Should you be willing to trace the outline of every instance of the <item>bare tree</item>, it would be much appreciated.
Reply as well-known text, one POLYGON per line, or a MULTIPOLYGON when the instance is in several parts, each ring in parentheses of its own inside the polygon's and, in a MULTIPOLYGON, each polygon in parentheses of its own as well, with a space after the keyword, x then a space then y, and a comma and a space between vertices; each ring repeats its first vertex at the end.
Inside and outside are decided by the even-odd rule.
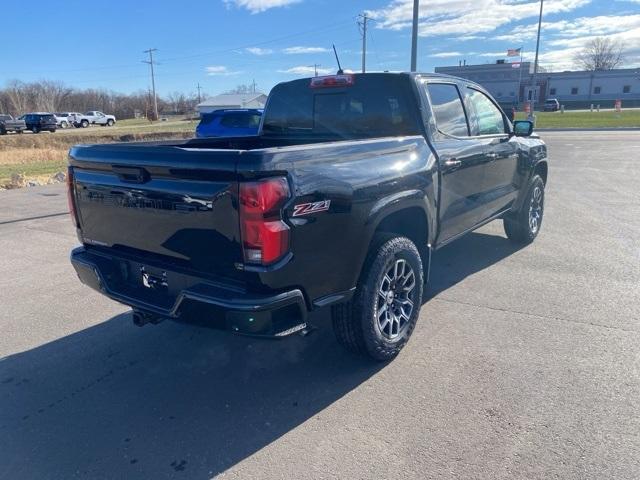
POLYGON ((28 95, 26 89, 26 85, 22 82, 18 80, 11 80, 4 91, 9 100, 12 113, 16 115, 26 112, 30 108, 28 95))
POLYGON ((183 92, 175 91, 170 93, 169 93, 167 98, 168 102, 171 106, 174 114, 184 114, 187 110, 187 97, 183 92))
POLYGON ((255 93, 256 91, 255 84, 243 84, 242 85, 238 85, 234 88, 224 93, 228 94, 244 94, 255 93))
POLYGON ((623 46, 620 41, 616 41, 606 37, 597 37, 588 42, 583 50, 577 54, 574 60, 578 67, 588 71, 607 70, 611 70, 619 66, 623 63, 623 46))
MULTIPOLYGON (((45 80, 27 83, 17 80, 13 80, 0 87, 0 113, 8 113, 18 116, 28 112, 39 111, 53 112, 57 111, 84 112, 92 110, 100 110, 113 115, 120 119, 133 118, 136 112, 142 112, 153 117, 153 100, 148 91, 143 90, 128 94, 124 94, 101 89, 75 89, 58 82, 45 80)), ((195 113, 199 95, 192 93, 173 92, 165 98, 158 97, 158 110, 162 115, 170 113, 189 115, 195 113)), ((201 99, 207 99, 206 94, 202 94, 201 99)))

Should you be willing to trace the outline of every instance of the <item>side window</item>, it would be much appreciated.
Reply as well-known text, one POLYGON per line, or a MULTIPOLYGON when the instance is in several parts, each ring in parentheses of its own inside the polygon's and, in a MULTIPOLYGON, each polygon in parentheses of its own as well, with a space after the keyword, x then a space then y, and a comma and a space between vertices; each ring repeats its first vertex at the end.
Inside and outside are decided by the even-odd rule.
POLYGON ((475 121, 472 126, 472 135, 489 135, 506 133, 504 117, 498 107, 482 92, 469 88, 469 98, 475 114, 475 121))
POLYGON ((453 84, 445 84, 429 83, 426 87, 428 92, 437 127, 440 132, 449 135, 461 137, 469 136, 469 131, 466 117, 461 98, 457 87, 453 84))

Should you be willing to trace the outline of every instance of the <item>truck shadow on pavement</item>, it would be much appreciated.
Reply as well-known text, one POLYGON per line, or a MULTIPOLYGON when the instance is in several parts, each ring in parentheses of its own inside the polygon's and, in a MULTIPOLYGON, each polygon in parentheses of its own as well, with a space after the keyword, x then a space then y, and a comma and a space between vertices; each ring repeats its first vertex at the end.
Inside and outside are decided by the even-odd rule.
POLYGON ((44 345, 0 360, 0 478, 197 478, 207 479, 222 472, 266 446, 307 420, 313 420, 327 407, 361 384, 384 367, 350 355, 339 347, 327 325, 308 338, 295 337, 280 341, 253 340, 201 327, 165 322, 157 326, 134 327, 129 313, 44 345))
MULTIPOLYGON (((334 340, 327 311, 311 317, 320 328, 314 335, 277 341, 255 340, 201 327, 165 322, 157 326, 134 327, 129 313, 118 315, 109 320, 41 346, 0 360, 0 478, 211 478, 252 455, 307 421, 322 421, 323 410, 372 377, 385 366, 347 354, 334 340)), ((518 250, 502 237, 475 233, 435 253, 432 269, 432 293, 437 293, 518 250)), ((290 443, 291 455, 296 455, 296 443, 290 443)), ((317 441, 325 439, 320 430, 317 441)))
POLYGON ((460 282, 469 276, 501 261, 524 247, 513 243, 504 236, 473 232, 433 253, 430 277, 429 291, 426 300, 442 292, 460 282))

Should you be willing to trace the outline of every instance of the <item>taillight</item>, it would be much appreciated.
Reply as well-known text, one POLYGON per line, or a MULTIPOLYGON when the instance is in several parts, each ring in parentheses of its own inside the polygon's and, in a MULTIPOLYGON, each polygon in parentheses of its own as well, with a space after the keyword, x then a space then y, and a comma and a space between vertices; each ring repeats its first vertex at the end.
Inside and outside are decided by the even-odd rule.
POLYGON ((244 258, 247 263, 265 265, 270 264, 282 258, 289 251, 289 228, 282 218, 282 208, 288 199, 290 194, 287 180, 283 177, 266 179, 254 182, 240 182, 239 202, 240 220, 244 258))
POLYGON ((75 228, 79 228, 79 223, 75 203, 74 187, 73 176, 73 171, 71 167, 69 167, 67 173, 66 181, 67 189, 67 196, 69 212, 75 228))

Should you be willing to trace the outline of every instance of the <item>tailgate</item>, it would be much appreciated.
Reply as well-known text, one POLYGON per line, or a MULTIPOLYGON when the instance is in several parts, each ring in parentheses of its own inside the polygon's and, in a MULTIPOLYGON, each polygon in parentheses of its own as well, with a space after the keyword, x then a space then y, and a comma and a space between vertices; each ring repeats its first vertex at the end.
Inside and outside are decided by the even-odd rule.
POLYGON ((172 146, 141 146, 108 145, 102 146, 74 147, 70 153, 76 205, 84 243, 112 249, 145 260, 170 261, 175 265, 211 275, 234 276, 237 272, 233 264, 242 261, 237 205, 236 162, 240 152, 232 151, 186 149, 172 146))

